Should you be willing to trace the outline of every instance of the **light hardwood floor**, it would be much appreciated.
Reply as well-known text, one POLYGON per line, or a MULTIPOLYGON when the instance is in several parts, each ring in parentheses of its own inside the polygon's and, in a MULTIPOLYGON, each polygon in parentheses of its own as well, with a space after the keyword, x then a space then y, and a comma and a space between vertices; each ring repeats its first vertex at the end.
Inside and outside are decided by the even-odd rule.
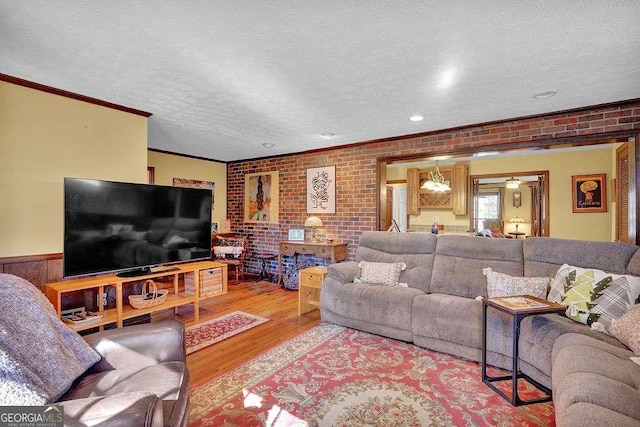
MULTIPOLYGON (((242 311, 271 319, 270 321, 186 356, 191 379, 191 387, 196 387, 250 360, 276 346, 308 330, 320 322, 320 312, 316 310, 301 316, 297 316, 298 292, 283 289, 278 285, 266 281, 256 282, 251 280, 236 284, 230 284, 226 295, 201 301, 200 314, 200 322, 235 311, 242 311)), ((188 326, 193 324, 193 308, 180 308, 178 318, 188 326)))

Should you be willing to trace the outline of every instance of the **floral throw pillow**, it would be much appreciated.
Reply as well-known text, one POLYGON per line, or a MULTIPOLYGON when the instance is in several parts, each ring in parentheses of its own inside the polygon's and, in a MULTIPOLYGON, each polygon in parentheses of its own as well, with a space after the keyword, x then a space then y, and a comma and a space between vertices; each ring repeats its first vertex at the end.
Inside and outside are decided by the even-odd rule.
POLYGON ((597 269, 587 269, 564 264, 559 269, 551 284, 551 288, 547 300, 567 306, 566 313, 567 317, 575 321, 589 325, 593 327, 596 322, 601 324, 609 332, 613 321, 623 316, 631 307, 640 292, 640 278, 632 276, 611 274, 597 269))
POLYGON ((529 295, 543 299, 547 299, 547 293, 551 278, 545 277, 516 277, 494 271, 490 268, 484 268, 483 273, 487 278, 487 293, 489 298, 503 297, 521 295, 529 295))
POLYGON ((612 335, 632 350, 635 354, 635 355, 640 357, 640 303, 633 308, 625 313, 622 317, 613 323, 611 330, 612 335))
POLYGON ((361 261, 358 265, 361 269, 360 277, 358 277, 353 281, 356 283, 361 283, 382 285, 398 287, 407 287, 407 283, 399 283, 399 278, 402 271, 406 269, 406 264, 403 262, 390 263, 361 261))

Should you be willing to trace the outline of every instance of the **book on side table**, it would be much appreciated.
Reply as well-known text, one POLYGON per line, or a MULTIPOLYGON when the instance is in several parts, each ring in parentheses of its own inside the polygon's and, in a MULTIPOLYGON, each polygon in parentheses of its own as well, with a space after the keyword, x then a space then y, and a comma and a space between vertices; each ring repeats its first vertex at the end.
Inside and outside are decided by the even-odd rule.
POLYGON ((506 308, 517 311, 521 310, 542 309, 554 308, 555 304, 546 301, 532 296, 524 295, 522 296, 499 297, 493 298, 489 298, 488 301, 506 308))

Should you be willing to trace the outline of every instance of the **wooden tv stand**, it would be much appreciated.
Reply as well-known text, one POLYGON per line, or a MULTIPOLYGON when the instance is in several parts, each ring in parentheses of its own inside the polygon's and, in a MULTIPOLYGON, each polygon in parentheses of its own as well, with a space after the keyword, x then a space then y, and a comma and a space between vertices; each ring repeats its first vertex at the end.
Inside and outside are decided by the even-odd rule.
POLYGON ((189 304, 193 304, 195 322, 199 322, 199 300, 227 294, 227 264, 211 261, 201 261, 159 268, 149 274, 133 277, 121 277, 114 275, 80 278, 45 284, 44 293, 60 316, 63 309, 62 304, 62 297, 63 293, 93 289, 98 291, 98 295, 103 295, 106 287, 114 287, 116 294, 115 303, 116 307, 107 309, 101 302, 96 313, 102 316, 100 320, 78 326, 74 325, 68 325, 73 329, 77 331, 93 328, 109 324, 114 324, 118 327, 123 327, 124 320, 159 311, 189 304), (165 302, 154 307, 142 309, 134 309, 123 297, 123 286, 134 282, 138 282, 156 278, 173 276, 173 288, 169 289, 169 293, 165 302), (202 296, 200 294, 200 280, 201 272, 221 268, 222 285, 220 291, 202 296), (194 284, 193 294, 187 294, 184 289, 179 287, 180 275, 194 275, 190 277, 194 284))

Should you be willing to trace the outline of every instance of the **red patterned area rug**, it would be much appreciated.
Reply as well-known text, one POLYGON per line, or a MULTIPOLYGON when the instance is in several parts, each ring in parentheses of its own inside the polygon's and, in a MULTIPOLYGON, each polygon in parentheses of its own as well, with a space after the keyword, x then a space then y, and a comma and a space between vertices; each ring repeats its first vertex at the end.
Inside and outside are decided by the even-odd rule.
POLYGON ((189 354, 257 326, 270 320, 269 319, 240 311, 236 311, 186 328, 186 353, 189 354))
MULTIPOLYGON (((190 426, 490 426, 554 426, 554 412, 552 403, 513 407, 481 382, 480 364, 420 348, 414 345, 330 324, 320 325, 245 364, 191 391, 190 426)), ((536 395, 532 387, 524 382, 520 388, 521 398, 536 395)))

